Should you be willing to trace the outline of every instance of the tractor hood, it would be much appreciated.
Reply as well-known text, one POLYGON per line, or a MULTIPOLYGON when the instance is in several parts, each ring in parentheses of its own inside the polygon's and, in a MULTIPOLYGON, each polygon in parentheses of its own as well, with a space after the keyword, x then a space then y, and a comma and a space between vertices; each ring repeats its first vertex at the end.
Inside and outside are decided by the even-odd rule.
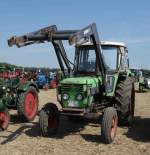
POLYGON ((91 87, 96 87, 97 85, 101 80, 100 76, 99 78, 95 77, 91 77, 87 76, 85 77, 76 77, 63 79, 61 82, 61 84, 79 84, 84 85, 85 84, 93 86, 91 87))

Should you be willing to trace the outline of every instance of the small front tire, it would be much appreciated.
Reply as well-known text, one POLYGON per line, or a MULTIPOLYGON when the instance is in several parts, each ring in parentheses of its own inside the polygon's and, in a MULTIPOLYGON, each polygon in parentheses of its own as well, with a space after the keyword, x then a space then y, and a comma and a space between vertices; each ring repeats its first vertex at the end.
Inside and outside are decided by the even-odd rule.
POLYGON ((43 136, 50 136, 50 137, 56 134, 58 129, 59 123, 59 113, 58 109, 56 105, 52 103, 47 103, 42 109, 39 114, 39 123, 40 131, 43 136))
POLYGON ((109 107, 105 109, 103 116, 101 130, 101 135, 104 142, 104 143, 109 144, 113 142, 116 135, 118 122, 118 118, 116 109, 112 107, 109 107))

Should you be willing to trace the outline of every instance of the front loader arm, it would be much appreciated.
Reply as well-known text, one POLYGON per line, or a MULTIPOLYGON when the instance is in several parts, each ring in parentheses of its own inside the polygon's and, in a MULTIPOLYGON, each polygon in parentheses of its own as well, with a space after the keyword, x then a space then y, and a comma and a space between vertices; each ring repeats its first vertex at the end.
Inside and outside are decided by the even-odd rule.
POLYGON ((103 82, 105 83, 105 78, 106 72, 105 63, 103 59, 101 46, 100 45, 100 41, 98 33, 96 26, 96 25, 97 24, 93 23, 88 26, 82 29, 76 33, 75 33, 71 36, 69 37, 69 41, 70 45, 75 44, 77 46, 81 46, 79 45, 85 44, 89 42, 93 44, 94 46, 95 51, 96 55, 98 68, 99 68, 103 78, 103 82))
POLYGON ((64 65, 66 65, 69 74, 71 73, 71 69, 70 64, 68 60, 67 55, 64 48, 62 41, 59 39, 62 38, 66 39, 70 36, 68 34, 73 32, 71 31, 67 31, 67 35, 65 35, 65 32, 61 31, 57 31, 57 29, 56 25, 53 25, 48 27, 40 29, 40 30, 29 33, 26 34, 18 37, 14 36, 9 39, 8 40, 8 44, 11 48, 14 45, 18 46, 16 47, 21 47, 26 46, 37 43, 44 43, 45 41, 50 42, 52 42, 53 46, 55 50, 56 55, 59 62, 60 67, 65 77, 66 76, 65 69, 64 65))
POLYGON ((20 47, 30 45, 36 43, 42 43, 46 41, 51 42, 53 44, 59 63, 60 66, 65 76, 65 69, 63 63, 65 64, 70 74, 70 70, 71 72, 70 62, 67 57, 65 50, 62 43, 62 40, 68 40, 70 45, 74 44, 77 46, 81 45, 88 42, 91 42, 94 46, 95 51, 97 60, 97 65, 100 71, 100 74, 101 72, 104 80, 105 76, 105 67, 101 49, 99 37, 95 23, 94 23, 80 30, 57 30, 56 24, 39 30, 34 32, 28 33, 22 36, 18 37, 14 36, 12 37, 8 40, 8 44, 10 47, 14 45, 15 45, 18 47, 20 47))
POLYGON ((14 44, 15 45, 18 47, 26 46, 32 44, 37 43, 41 43, 45 41, 51 41, 52 36, 52 32, 53 34, 57 29, 56 25, 52 25, 52 26, 47 27, 40 29, 40 30, 29 33, 26 34, 18 37, 14 36, 9 39, 8 40, 8 44, 11 48, 14 44))
POLYGON ((53 41, 51 40, 69 40, 69 37, 73 34, 79 31, 77 30, 66 30, 58 31, 56 25, 51 25, 53 26, 46 27, 36 31, 29 33, 26 34, 18 37, 14 36, 13 36, 9 39, 8 40, 8 44, 11 48, 14 44, 15 45, 18 47, 26 46, 31 44, 38 43, 42 43, 46 41, 51 42, 53 41))
POLYGON ((79 45, 81 45, 88 42, 92 42, 94 45, 94 42, 97 44, 101 43, 100 42, 99 36, 97 30, 96 25, 97 24, 93 23, 89 25, 88 26, 78 31, 71 36, 70 35, 69 41, 70 45, 74 44, 79 45))

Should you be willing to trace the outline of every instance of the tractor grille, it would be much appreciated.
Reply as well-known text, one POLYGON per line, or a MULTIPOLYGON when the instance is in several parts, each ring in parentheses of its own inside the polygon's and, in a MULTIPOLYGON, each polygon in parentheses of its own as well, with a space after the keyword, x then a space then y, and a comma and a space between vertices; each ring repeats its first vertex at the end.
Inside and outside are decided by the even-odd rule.
POLYGON ((83 92, 83 85, 71 84, 63 84, 61 88, 63 92, 73 91, 81 93, 83 92))

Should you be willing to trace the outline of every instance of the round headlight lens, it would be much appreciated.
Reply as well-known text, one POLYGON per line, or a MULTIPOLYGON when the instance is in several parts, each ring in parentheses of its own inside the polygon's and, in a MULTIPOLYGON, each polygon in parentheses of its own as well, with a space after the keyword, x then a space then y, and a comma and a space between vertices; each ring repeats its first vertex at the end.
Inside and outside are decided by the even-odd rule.
POLYGON ((4 85, 2 88, 3 90, 7 88, 5 87, 4 85))
POLYGON ((147 82, 149 86, 150 83, 150 80, 148 78, 147 82))
POLYGON ((10 92, 10 90, 11 89, 7 88, 7 92, 10 92))
POLYGON ((64 100, 68 100, 69 99, 69 95, 65 93, 64 95, 63 93, 63 98, 64 100))
POLYGON ((77 100, 81 101, 83 98, 82 94, 78 94, 76 98, 77 100))

